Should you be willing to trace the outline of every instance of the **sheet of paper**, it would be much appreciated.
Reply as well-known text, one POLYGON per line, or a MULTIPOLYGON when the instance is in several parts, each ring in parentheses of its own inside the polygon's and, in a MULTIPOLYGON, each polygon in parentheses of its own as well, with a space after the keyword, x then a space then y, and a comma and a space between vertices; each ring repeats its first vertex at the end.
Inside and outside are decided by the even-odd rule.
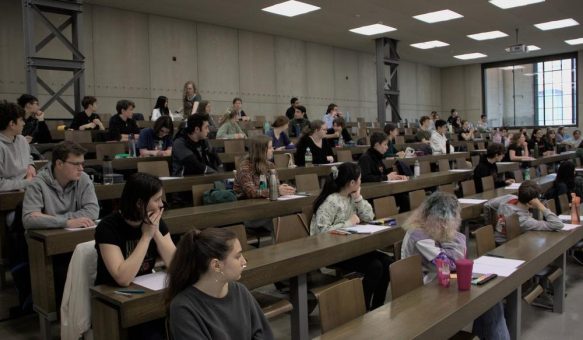
POLYGON ((451 169, 448 171, 453 172, 463 172, 474 171, 471 169, 451 169))
POLYGON ((283 201, 288 200, 302 198, 307 196, 304 195, 285 195, 283 196, 278 197, 279 202, 280 201, 283 201))
POLYGON ((487 202, 487 200, 483 199, 473 199, 463 198, 459 198, 458 201, 461 204, 481 204, 487 202))
POLYGON ((95 229, 97 226, 97 224, 94 225, 89 227, 81 228, 64 228, 65 230, 72 231, 78 231, 90 229, 95 229))
POLYGON ((514 272, 524 261, 520 260, 501 258, 490 256, 482 256, 474 261, 473 269, 473 273, 484 274, 489 274, 493 273, 504 277, 508 276, 514 272))
POLYGON ((166 288, 166 272, 162 271, 157 273, 148 274, 136 277, 133 282, 134 283, 154 291, 160 290, 166 288))
POLYGON ((568 231, 581 227, 581 225, 571 224, 565 223, 563 229, 559 230, 562 231, 568 231))
POLYGON ((365 234, 370 234, 374 233, 388 229, 392 228, 388 226, 374 225, 367 224, 363 225, 357 225, 352 227, 342 228, 352 233, 365 234))
POLYGON ((521 183, 513 183, 510 185, 505 187, 505 189, 511 190, 515 190, 520 188, 521 183))
POLYGON ((473 270, 472 269, 473 274, 497 274, 498 276, 505 277, 509 276, 518 268, 501 267, 489 265, 482 264, 478 264, 474 263, 473 270))

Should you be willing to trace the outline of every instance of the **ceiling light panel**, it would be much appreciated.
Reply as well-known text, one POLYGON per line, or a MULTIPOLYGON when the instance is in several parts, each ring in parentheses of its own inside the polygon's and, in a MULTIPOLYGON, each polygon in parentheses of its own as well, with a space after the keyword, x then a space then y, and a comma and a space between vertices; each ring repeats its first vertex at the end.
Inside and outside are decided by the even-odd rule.
POLYGON ((429 23, 433 23, 451 20, 461 18, 464 16, 454 11, 448 9, 444 10, 438 11, 414 16, 415 19, 429 23))
POLYGON ((284 2, 268 7, 264 8, 261 10, 271 13, 289 17, 293 17, 299 15, 311 12, 320 9, 320 7, 315 6, 299 1, 292 0, 284 2))
POLYGON ((566 43, 570 45, 576 45, 583 44, 583 38, 579 38, 575 39, 565 40, 566 43))
POLYGON ((544 0, 490 0, 489 2, 494 5, 502 9, 507 9, 512 8, 529 5, 542 2, 546 1, 544 0))
POLYGON ((529 52, 532 51, 537 51, 541 49, 541 48, 535 45, 529 45, 528 44, 527 49, 529 52))
POLYGON ((487 57, 487 55, 480 53, 470 53, 466 54, 459 55, 453 56, 458 59, 465 60, 475 59, 487 57))
POLYGON ((480 41, 485 40, 495 39, 499 38, 506 37, 509 35, 505 33, 500 31, 488 31, 490 32, 486 32, 468 35, 467 36, 472 39, 480 41))
POLYGON ((449 44, 441 41, 435 40, 434 41, 430 41, 419 43, 411 44, 410 46, 421 49, 428 49, 440 47, 449 46, 449 44))
POLYGON ((350 29, 351 32, 368 36, 390 32, 396 30, 396 28, 395 28, 381 24, 374 24, 372 25, 364 26, 356 28, 350 29))
POLYGON ((547 22, 537 24, 533 25, 543 31, 575 26, 580 24, 579 23, 570 17, 569 19, 565 19, 547 22))

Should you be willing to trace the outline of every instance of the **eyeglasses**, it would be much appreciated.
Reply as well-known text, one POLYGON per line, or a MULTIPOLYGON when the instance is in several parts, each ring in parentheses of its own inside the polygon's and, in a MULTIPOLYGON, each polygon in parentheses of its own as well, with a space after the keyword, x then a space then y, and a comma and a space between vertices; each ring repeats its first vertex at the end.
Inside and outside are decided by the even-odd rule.
POLYGON ((64 162, 72 165, 76 167, 83 167, 85 166, 85 162, 78 162, 64 161, 64 162))

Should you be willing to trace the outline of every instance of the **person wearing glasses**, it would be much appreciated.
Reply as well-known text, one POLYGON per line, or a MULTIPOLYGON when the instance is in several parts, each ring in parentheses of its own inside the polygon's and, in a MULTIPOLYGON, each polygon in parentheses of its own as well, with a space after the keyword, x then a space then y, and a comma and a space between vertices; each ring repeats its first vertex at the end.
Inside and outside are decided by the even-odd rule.
POLYGON ((65 141, 58 144, 53 151, 51 164, 39 172, 27 189, 24 196, 22 217, 24 229, 82 228, 94 226, 99 214, 99 207, 93 183, 89 176, 84 171, 84 155, 86 151, 77 143, 70 141, 65 141))

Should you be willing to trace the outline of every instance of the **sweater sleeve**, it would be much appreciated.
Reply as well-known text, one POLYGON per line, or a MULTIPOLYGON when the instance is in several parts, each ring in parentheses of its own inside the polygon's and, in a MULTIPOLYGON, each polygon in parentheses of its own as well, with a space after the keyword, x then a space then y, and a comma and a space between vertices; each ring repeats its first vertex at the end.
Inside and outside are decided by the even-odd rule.
POLYGON ((358 202, 354 202, 355 208, 356 208, 356 212, 359 218, 362 222, 368 222, 373 220, 374 218, 374 214, 373 209, 371 205, 368 201, 363 198, 358 202))
POLYGON ((268 193, 266 193, 267 189, 262 192, 259 192, 259 189, 255 184, 254 178, 251 170, 248 165, 241 165, 239 171, 237 171, 236 183, 236 190, 234 191, 239 191, 244 194, 246 198, 264 198, 268 197, 268 193))
POLYGON ((519 215, 519 220, 522 231, 531 231, 535 230, 544 231, 552 231, 561 230, 564 226, 563 222, 559 219, 557 215, 552 212, 548 208, 543 211, 544 220, 540 221, 528 216, 519 215))
POLYGON ((268 321, 256 300, 253 297, 245 287, 241 288, 246 296, 246 300, 248 301, 250 312, 251 321, 252 339, 255 340, 274 339, 269 322, 268 321))
POLYGON ((339 219, 339 214, 342 214, 342 210, 341 208, 335 199, 326 199, 320 206, 314 218, 315 220, 315 224, 313 230, 311 230, 311 234, 313 235, 345 227, 353 226, 349 220, 345 220, 339 219))
POLYGON ((51 216, 47 215, 37 216, 35 217, 31 215, 36 212, 40 213, 44 213, 44 200, 41 185, 37 182, 41 179, 35 179, 34 183, 29 186, 26 191, 23 202, 23 225, 25 229, 47 229, 62 228, 66 227, 67 219, 65 215, 51 216))

